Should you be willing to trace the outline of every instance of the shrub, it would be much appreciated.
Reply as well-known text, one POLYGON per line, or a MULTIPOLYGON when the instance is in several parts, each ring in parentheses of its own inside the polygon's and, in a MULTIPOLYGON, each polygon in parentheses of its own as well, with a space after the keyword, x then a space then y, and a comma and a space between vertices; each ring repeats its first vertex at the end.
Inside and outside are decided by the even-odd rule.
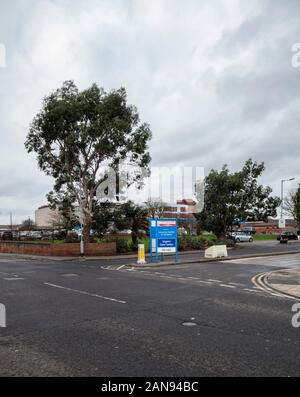
POLYGON ((80 243, 80 239, 78 238, 76 238, 72 236, 67 236, 65 240, 66 243, 80 243))
POLYGON ((115 240, 116 244, 116 248, 118 253, 126 253, 130 251, 130 247, 128 239, 124 238, 116 238, 115 240))
POLYGON ((184 236, 179 236, 178 239, 178 249, 179 251, 183 251, 186 250, 188 245, 187 244, 187 240, 186 236, 182 235, 184 236))
POLYGON ((228 247, 234 247, 235 245, 235 241, 233 239, 229 238, 225 238, 221 240, 218 240, 216 244, 217 245, 226 245, 228 247))

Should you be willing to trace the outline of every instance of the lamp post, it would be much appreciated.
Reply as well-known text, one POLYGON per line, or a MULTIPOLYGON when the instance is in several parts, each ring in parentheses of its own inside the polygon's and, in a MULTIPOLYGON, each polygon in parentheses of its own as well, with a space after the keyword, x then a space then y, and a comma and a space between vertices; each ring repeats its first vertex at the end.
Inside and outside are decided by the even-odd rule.
POLYGON ((281 180, 281 202, 280 219, 280 228, 283 228, 284 227, 283 210, 283 186, 284 182, 291 181, 295 180, 295 178, 291 178, 289 179, 285 179, 281 180))

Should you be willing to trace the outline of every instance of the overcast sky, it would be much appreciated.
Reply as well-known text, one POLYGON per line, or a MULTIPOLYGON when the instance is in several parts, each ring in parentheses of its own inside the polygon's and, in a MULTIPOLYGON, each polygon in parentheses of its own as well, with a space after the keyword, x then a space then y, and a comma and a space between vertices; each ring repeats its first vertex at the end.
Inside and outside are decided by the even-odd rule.
POLYGON ((15 222, 34 215, 35 208, 45 203, 45 194, 51 189, 52 181, 38 171, 35 159, 24 151, 24 142, 30 122, 39 109, 42 97, 60 86, 64 80, 73 79, 80 88, 85 88, 95 82, 107 89, 123 86, 127 89, 129 102, 138 106, 142 120, 150 123, 154 135, 151 144, 152 166, 193 165, 204 166, 206 171, 212 168, 219 168, 226 162, 233 171, 239 168, 249 156, 258 161, 265 161, 267 169, 262 180, 273 187, 275 193, 279 194, 280 178, 295 177, 297 181, 284 185, 294 189, 300 181, 299 161, 300 141, 300 68, 292 67, 292 46, 300 41, 300 0, 294 0, 134 0, 88 0, 0 0, 0 42, 6 47, 6 68, 0 67, 0 129, 1 133, 0 152, 0 224, 9 222, 9 212, 13 211, 15 222))

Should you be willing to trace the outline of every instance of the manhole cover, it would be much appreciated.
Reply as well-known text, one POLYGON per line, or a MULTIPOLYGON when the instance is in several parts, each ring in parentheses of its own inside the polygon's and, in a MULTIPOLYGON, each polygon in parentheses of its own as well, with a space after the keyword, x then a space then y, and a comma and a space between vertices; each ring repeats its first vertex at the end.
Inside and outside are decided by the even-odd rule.
POLYGON ((183 322, 182 324, 183 326, 187 326, 191 327, 192 326, 196 326, 197 324, 193 322, 183 322))

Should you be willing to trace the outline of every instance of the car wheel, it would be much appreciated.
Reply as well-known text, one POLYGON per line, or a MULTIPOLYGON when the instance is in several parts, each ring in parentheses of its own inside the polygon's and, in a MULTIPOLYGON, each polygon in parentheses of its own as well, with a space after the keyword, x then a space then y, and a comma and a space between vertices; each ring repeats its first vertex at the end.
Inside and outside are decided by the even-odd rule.
POLYGON ((252 243, 253 241, 252 237, 251 239, 250 237, 249 242, 252 243))
POLYGON ((236 242, 238 242, 239 244, 240 240, 239 237, 238 239, 237 237, 236 242))

